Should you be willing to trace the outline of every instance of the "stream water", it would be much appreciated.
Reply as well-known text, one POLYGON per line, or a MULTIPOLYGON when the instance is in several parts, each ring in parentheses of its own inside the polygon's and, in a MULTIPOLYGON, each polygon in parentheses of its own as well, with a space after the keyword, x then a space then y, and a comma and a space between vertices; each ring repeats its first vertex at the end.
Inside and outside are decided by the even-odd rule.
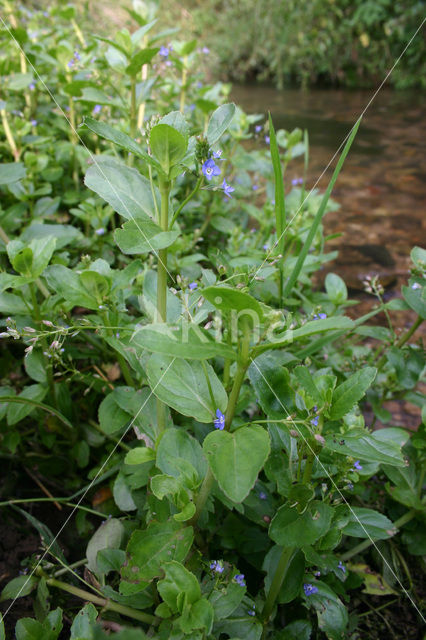
MULTIPOLYGON (((339 259, 330 267, 344 278, 352 289, 360 289, 365 275, 378 273, 385 287, 401 284, 407 276, 410 249, 415 245, 426 246, 426 164, 423 144, 426 139, 426 94, 419 92, 400 92, 382 89, 367 108, 362 123, 332 195, 342 205, 339 211, 328 214, 325 220, 326 234, 341 233, 341 237, 329 243, 328 248, 339 248, 339 259)), ((275 127, 290 130, 296 127, 308 130, 310 143, 310 163, 308 175, 308 188, 312 187, 325 169, 352 126, 372 98, 374 91, 320 90, 303 91, 297 90, 278 91, 272 88, 257 86, 233 86, 232 97, 247 113, 271 113, 275 127)), ((301 175, 302 163, 289 165, 287 181, 301 175)), ((335 164, 336 159, 318 183, 320 189, 325 190, 335 164)))

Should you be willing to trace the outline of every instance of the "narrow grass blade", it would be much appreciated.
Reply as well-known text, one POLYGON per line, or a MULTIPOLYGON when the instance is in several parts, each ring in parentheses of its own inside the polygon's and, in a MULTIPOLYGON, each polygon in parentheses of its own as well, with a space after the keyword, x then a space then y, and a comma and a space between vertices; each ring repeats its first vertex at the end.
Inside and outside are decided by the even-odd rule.
POLYGON ((335 183, 342 168, 345 159, 347 155, 360 125, 361 117, 354 126, 341 155, 338 162, 314 220, 292 273, 284 286, 283 297, 288 297, 293 287, 297 280, 318 228, 322 220, 330 196, 335 183))
POLYGON ((269 112, 269 127, 270 145, 271 157, 274 171, 275 189, 275 210, 276 230, 278 241, 278 253, 283 253, 284 239, 284 231, 286 219, 283 177, 278 145, 277 145, 275 132, 271 116, 269 112))

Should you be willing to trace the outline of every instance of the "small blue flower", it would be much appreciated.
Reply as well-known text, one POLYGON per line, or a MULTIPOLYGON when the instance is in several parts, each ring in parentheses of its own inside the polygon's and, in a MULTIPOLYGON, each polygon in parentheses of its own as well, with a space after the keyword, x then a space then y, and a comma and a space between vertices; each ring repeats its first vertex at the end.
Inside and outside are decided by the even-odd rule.
POLYGON ((354 468, 354 469, 358 470, 362 470, 362 465, 361 465, 359 460, 355 461, 353 466, 354 468))
POLYGON ((313 320, 325 319, 327 318, 327 314, 323 313, 318 313, 320 314, 316 314, 313 316, 313 320))
POLYGON ((74 53, 74 57, 76 61, 80 61, 81 59, 81 57, 79 53, 77 52, 79 51, 75 51, 74 53))
POLYGON ((247 611, 247 614, 251 616, 255 616, 256 614, 255 609, 255 605, 253 605, 252 608, 247 611))
POLYGON ((244 574, 238 574, 234 576, 234 578, 235 582, 240 586, 245 587, 246 585, 244 578, 244 574))
POLYGON ((264 139, 266 144, 268 144, 269 146, 270 142, 270 136, 268 135, 266 135, 264 139))
POLYGON ((304 592, 307 597, 308 597, 317 593, 318 593, 318 588, 315 586, 309 583, 305 583, 303 586, 304 592))
POLYGON ((36 83, 31 82, 28 87, 29 89, 29 90, 33 91, 34 90, 36 85, 34 84, 36 83))
POLYGON ((264 244, 262 248, 263 248, 264 251, 268 251, 269 247, 268 248, 268 244, 264 244))
POLYGON ((38 123, 37 124, 37 120, 33 119, 30 122, 30 124, 34 127, 36 127, 38 123))
POLYGON ((235 190, 231 185, 227 184, 225 179, 224 179, 222 184, 222 188, 226 197, 231 198, 231 193, 235 191, 235 190))
POLYGON ((167 58, 169 56, 170 50, 170 49, 164 46, 161 46, 159 51, 159 55, 163 57, 163 58, 167 58))
POLYGON ((259 498, 262 500, 266 500, 267 498, 267 494, 265 492, 261 491, 259 494, 259 498))
POLYGON ((202 166, 202 172, 207 180, 209 181, 215 176, 220 175, 221 172, 218 166, 217 166, 212 158, 210 158, 204 162, 202 166))
POLYGON ((348 483, 346 487, 348 489, 346 490, 352 491, 354 489, 354 485, 352 483, 348 483))
POLYGON ((98 104, 96 104, 93 109, 92 113, 94 114, 92 115, 96 115, 100 113, 102 109, 102 106, 98 104))
POLYGON ((202 49, 202 53, 206 55, 208 55, 210 53, 210 49, 208 47, 204 46, 202 49))
POLYGON ((218 159, 220 159, 222 154, 222 150, 218 150, 213 152, 213 158, 218 159))
POLYGON ((293 186, 295 186, 299 184, 303 184, 303 178, 295 178, 291 181, 293 186))
POLYGON ((189 287, 190 291, 196 290, 198 286, 199 285, 195 282, 193 282, 189 284, 189 287))
POLYGON ((101 227, 97 229, 96 228, 95 233, 96 235, 100 236, 104 235, 106 231, 105 228, 101 227))
POLYGON ((221 561, 212 561, 209 566, 212 571, 219 574, 223 573, 224 569, 223 565, 221 561))
POLYGON ((254 191, 258 190, 259 186, 257 184, 253 184, 252 186, 252 190, 254 191))
POLYGON ((217 409, 216 412, 216 418, 213 422, 216 429, 223 430, 225 426, 225 418, 224 414, 219 410, 221 409, 217 409))
POLYGON ((311 424, 316 427, 317 425, 318 427, 319 417, 317 416, 315 417, 311 420, 311 424))
POLYGON ((419 283, 415 282, 415 284, 414 282, 412 286, 411 284, 411 288, 414 290, 420 289, 421 287, 421 285, 419 283))
POLYGON ((67 63, 67 66, 70 70, 74 65, 74 58, 73 58, 67 63))
POLYGON ((343 573, 346 573, 346 568, 341 560, 340 562, 339 560, 338 567, 341 571, 342 570, 343 573))
POLYGON ((255 128, 255 133, 260 133, 262 131, 263 127, 262 125, 256 125, 255 128))

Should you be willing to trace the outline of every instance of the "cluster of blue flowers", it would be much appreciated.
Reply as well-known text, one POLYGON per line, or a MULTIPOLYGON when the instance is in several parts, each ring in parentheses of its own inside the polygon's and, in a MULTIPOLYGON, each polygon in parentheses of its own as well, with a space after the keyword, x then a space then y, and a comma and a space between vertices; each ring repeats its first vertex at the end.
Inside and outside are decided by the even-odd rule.
POLYGON ((362 470, 362 465, 361 465, 359 460, 355 461, 353 466, 355 470, 362 470))
POLYGON ((215 573, 222 574, 224 570, 224 567, 221 561, 215 561, 212 561, 209 566, 211 570, 215 573))
POLYGON ((235 582, 240 586, 244 587, 246 586, 244 574, 238 574, 234 576, 234 578, 235 582))
POLYGON ((214 425, 216 429, 223 430, 225 426, 225 415, 219 410, 221 409, 217 409, 216 412, 216 418, 214 421, 214 425))
POLYGON ((327 314, 323 313, 318 313, 320 314, 316 314, 313 316, 313 320, 325 319, 327 318, 327 314))
POLYGON ((293 178, 291 182, 293 186, 295 186, 299 184, 303 184, 303 178, 293 178))
MULTIPOLYGON (((202 172, 205 177, 208 181, 211 181, 213 177, 220 175, 221 171, 220 167, 215 163, 215 159, 220 159, 222 154, 221 150, 213 151, 212 157, 207 159, 202 166, 202 172)), ((224 178, 221 186, 223 190, 226 197, 231 198, 231 193, 235 190, 224 178)))
POLYGON ((304 592, 307 597, 308 597, 317 593, 318 593, 318 588, 310 583, 305 583, 303 586, 304 592))
POLYGON ((74 51, 74 55, 72 59, 67 63, 67 67, 70 69, 72 69, 76 62, 80 61, 81 59, 81 57, 78 51, 74 51))

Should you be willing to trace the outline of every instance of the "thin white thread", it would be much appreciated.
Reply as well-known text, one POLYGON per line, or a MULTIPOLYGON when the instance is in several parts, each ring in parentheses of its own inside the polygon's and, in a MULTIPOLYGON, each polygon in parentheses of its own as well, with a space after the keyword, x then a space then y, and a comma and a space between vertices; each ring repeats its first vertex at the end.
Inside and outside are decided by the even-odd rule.
MULTIPOLYGON (((82 145, 88 152, 93 163, 101 173, 103 177, 110 186, 116 196, 128 213, 131 220, 133 221, 150 248, 173 282, 175 282, 175 279, 164 264, 156 250, 152 246, 149 240, 130 211, 127 206, 123 201, 120 196, 106 176, 102 169, 102 165, 96 161, 96 157, 85 144, 77 131, 70 121, 62 108, 37 71, 35 67, 28 58, 21 46, 14 36, 1 16, 0 19, 10 36, 14 41, 30 66, 50 97, 66 120, 70 127, 77 137, 82 145)), ((155 198, 155 192, 152 197, 155 198)))
MULTIPOLYGON (((355 519, 366 534, 368 538, 400 586, 402 590, 425 623, 426 621, 416 604, 402 584, 394 571, 378 548, 374 541, 346 499, 325 467, 304 436, 297 428, 296 424, 291 417, 288 411, 265 377, 255 361, 252 358, 251 362, 256 368, 283 409, 308 448, 329 479, 331 483, 349 509, 355 519)), ((274 423, 273 418, 269 422, 274 423)))
POLYGON ((134 423, 140 413, 147 403, 173 363, 176 359, 174 357, 160 378, 153 389, 150 392, 147 398, 136 414, 132 419, 130 423, 120 438, 117 442, 93 479, 69 515, 52 541, 46 548, 42 555, 15 597, 3 615, 3 619, 4 619, 33 575, 60 535, 87 494, 118 447, 134 423))
POLYGON ((300 213, 304 204, 309 198, 337 155, 348 139, 353 131, 357 123, 363 116, 395 68, 422 27, 426 20, 425 18, 409 41, 400 55, 365 107, 360 116, 357 117, 356 122, 352 127, 344 139, 311 189, 293 216, 290 220, 273 246, 268 252, 264 260, 249 281, 249 285, 257 275, 272 254, 272 252, 279 243, 281 239, 288 230, 294 220, 300 213))

